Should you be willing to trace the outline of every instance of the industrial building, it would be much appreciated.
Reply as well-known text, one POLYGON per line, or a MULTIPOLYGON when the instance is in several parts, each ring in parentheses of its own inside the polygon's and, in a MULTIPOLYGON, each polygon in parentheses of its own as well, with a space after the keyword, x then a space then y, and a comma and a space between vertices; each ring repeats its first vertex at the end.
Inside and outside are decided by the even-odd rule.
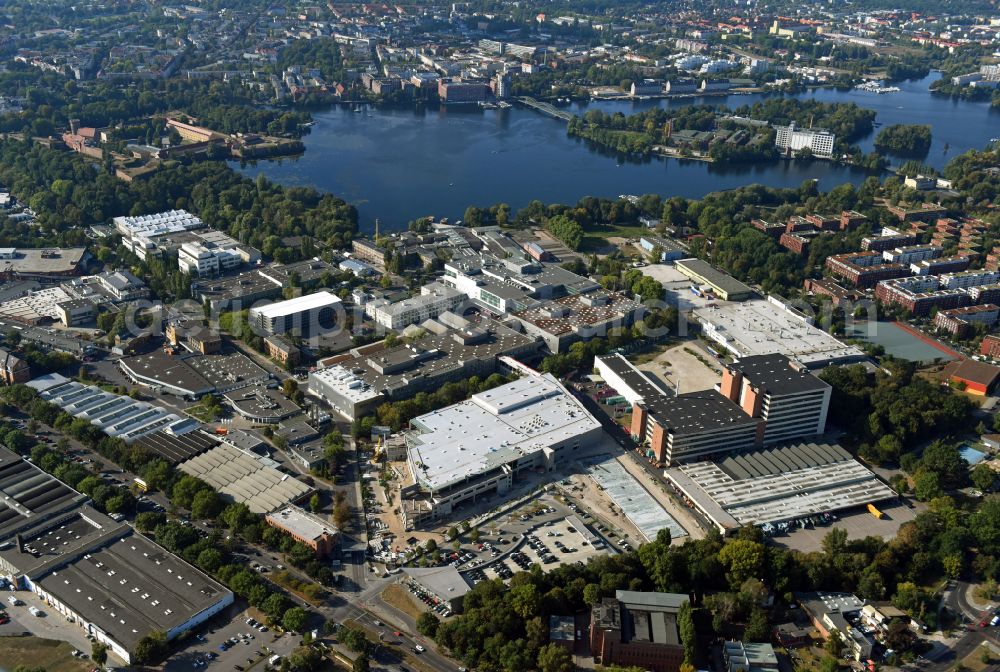
POLYGON ((129 443, 144 435, 160 430, 176 434, 182 434, 195 428, 197 424, 192 418, 182 418, 161 407, 127 397, 106 392, 95 386, 85 385, 56 374, 49 374, 31 380, 27 384, 37 390, 42 399, 58 406, 71 415, 88 421, 112 437, 120 437, 129 443))
POLYGON ((688 247, 679 241, 669 238, 664 238, 656 236, 644 236, 639 238, 639 244, 642 249, 649 254, 654 263, 667 263, 676 261, 684 258, 688 256, 688 247), (659 258, 653 258, 657 251, 659 258))
POLYGON ((726 666, 726 672, 763 672, 767 670, 779 670, 780 668, 777 657, 771 644, 759 642, 750 642, 728 641, 723 644, 723 655, 726 666))
POLYGON ((205 482, 231 501, 245 504, 253 513, 268 513, 300 501, 309 496, 314 491, 310 487, 292 477, 264 464, 258 457, 226 444, 222 444, 177 465, 178 469, 205 482))
POLYGON ((718 343, 737 358, 762 354, 782 354, 811 368, 819 368, 832 364, 842 364, 865 361, 867 357, 860 348, 842 343, 834 337, 813 325, 811 318, 776 297, 698 309, 691 313, 702 326, 705 336, 718 343))
POLYGON ((303 338, 311 338, 332 330, 338 322, 338 314, 344 311, 338 296, 324 290, 260 307, 251 308, 249 314, 250 325, 263 335, 283 334, 295 329, 303 338))
POLYGON ((753 295, 753 291, 750 287, 730 276, 720 271, 707 262, 696 258, 677 260, 674 266, 695 284, 698 291, 704 293, 704 287, 724 301, 742 301, 748 299, 753 295))
POLYGON ((185 242, 178 250, 178 267, 182 272, 199 277, 210 277, 241 267, 243 260, 235 248, 224 248, 212 246, 203 242, 185 242))
POLYGON ((632 413, 631 434, 636 441, 647 444, 646 456, 659 464, 670 464, 698 459, 720 452, 747 449, 757 446, 763 433, 762 421, 745 414, 739 405, 713 390, 707 390, 660 397, 635 404, 632 413))
POLYGON ((606 597, 592 608, 589 637, 591 652, 595 660, 604 666, 636 667, 653 672, 678 672, 684 660, 684 649, 678 625, 678 614, 682 606, 690 600, 686 594, 643 592, 617 590, 614 598, 606 597))
POLYGON ((322 259, 315 257, 285 264, 273 264, 261 269, 261 274, 282 287, 298 287, 306 291, 311 290, 336 276, 336 269, 333 264, 322 259))
POLYGON ((255 423, 264 424, 276 424, 282 420, 300 413, 302 409, 288 398, 279 390, 261 386, 254 386, 241 389, 225 394, 225 399, 235 412, 245 419, 255 423))
POLYGON ((442 282, 461 291, 474 303, 496 314, 508 313, 527 309, 542 301, 569 295, 584 294, 601 288, 598 283, 555 265, 546 265, 513 257, 501 259, 485 254, 478 260, 451 261, 445 264, 442 282))
POLYGON ((596 337, 606 338, 613 329, 632 327, 642 309, 642 305, 622 294, 600 290, 582 294, 569 295, 541 303, 529 308, 513 313, 512 317, 520 324, 528 335, 542 339, 551 353, 564 352, 575 342, 589 340, 596 337))
POLYGON ((85 247, 78 248, 5 248, 3 257, 0 261, 0 271, 10 273, 22 280, 38 280, 44 282, 52 282, 61 279, 68 279, 81 274, 84 258, 87 251, 85 247))
POLYGON ((319 517, 309 513, 297 506, 290 506, 268 514, 264 519, 268 524, 288 534, 297 541, 304 544, 313 550, 318 558, 325 558, 334 555, 339 551, 340 543, 340 535, 336 527, 319 517))
POLYGON ((192 282, 191 289, 192 295, 202 303, 208 303, 214 314, 226 311, 238 312, 249 308, 257 302, 279 298, 282 294, 282 285, 264 274, 258 269, 251 272, 229 277, 209 280, 196 280, 192 282))
POLYGON ((553 375, 535 373, 524 367, 524 375, 519 380, 472 396, 469 400, 411 419, 412 430, 406 434, 411 482, 402 487, 401 499, 421 501, 421 507, 404 508, 404 523, 413 527, 423 520, 446 516, 463 503, 509 491, 520 473, 537 470, 550 471, 577 451, 604 437, 601 425, 553 375))
POLYGON ((445 383, 477 376, 484 378, 498 370, 498 357, 507 356, 518 358, 529 357, 538 351, 540 343, 497 322, 485 320, 476 326, 456 316, 441 316, 451 324, 466 325, 455 329, 446 329, 441 333, 429 333, 413 343, 404 343, 388 348, 369 346, 353 349, 348 357, 337 357, 335 365, 309 373, 309 393, 322 398, 344 417, 352 420, 371 412, 381 403, 410 397, 418 392, 435 390, 445 383))
POLYGON ((134 383, 181 397, 196 399, 208 393, 224 394, 251 386, 266 383, 271 375, 243 354, 238 352, 223 354, 202 355, 194 353, 172 354, 168 351, 155 350, 150 353, 123 358, 118 361, 118 368, 134 383))
POLYGON ((232 604, 235 596, 229 590, 189 564, 122 524, 86 505, 87 498, 5 448, 0 448, 0 571, 19 588, 36 593, 50 607, 129 663, 138 640, 155 632, 164 632, 169 640, 192 629, 232 604))
POLYGON ((161 431, 152 432, 137 439, 135 445, 163 459, 172 465, 185 461, 218 445, 219 439, 201 430, 195 430, 180 435, 176 435, 161 431))
POLYGON ((654 381, 648 376, 634 367, 621 353, 595 356, 595 367, 607 385, 623 396, 630 406, 645 400, 669 395, 668 391, 654 381))
POLYGON ((800 443, 740 452, 715 460, 696 462, 668 468, 663 474, 688 504, 707 518, 724 534, 730 533, 742 526, 771 524, 838 510, 855 508, 898 497, 896 493, 839 445, 800 443))
POLYGON ((398 330, 410 325, 436 318, 442 314, 454 310, 468 299, 463 292, 438 282, 422 286, 420 295, 392 303, 385 300, 375 300, 365 304, 365 311, 376 323, 388 329, 398 330))

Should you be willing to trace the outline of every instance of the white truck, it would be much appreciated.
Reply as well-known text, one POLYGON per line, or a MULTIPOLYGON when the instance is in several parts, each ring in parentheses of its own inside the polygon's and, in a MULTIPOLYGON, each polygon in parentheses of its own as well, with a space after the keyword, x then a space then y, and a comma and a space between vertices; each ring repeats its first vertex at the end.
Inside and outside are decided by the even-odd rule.
POLYGON ((16 596, 12 595, 10 595, 7 599, 8 604, 12 606, 18 606, 22 603, 21 602, 16 596))

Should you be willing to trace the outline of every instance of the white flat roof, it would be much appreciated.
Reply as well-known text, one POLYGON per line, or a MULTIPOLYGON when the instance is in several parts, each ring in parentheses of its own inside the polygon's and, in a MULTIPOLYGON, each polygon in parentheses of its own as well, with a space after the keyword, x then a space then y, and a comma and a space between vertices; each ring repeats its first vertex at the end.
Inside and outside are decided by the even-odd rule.
POLYGON ((337 296, 326 290, 322 290, 314 293, 252 309, 252 311, 268 318, 276 318, 337 304, 341 302, 337 296))
POLYGON ((766 354, 782 354, 807 366, 817 366, 838 361, 863 360, 865 353, 857 347, 845 344, 824 331, 811 325, 778 305, 762 299, 698 309, 692 314, 708 328, 709 335, 723 339, 726 348, 739 357, 766 354))
POLYGON ((314 540, 326 535, 336 535, 337 529, 331 524, 327 524, 317 516, 313 516, 297 506, 291 506, 268 514, 268 518, 280 524, 280 526, 301 538, 314 540))
POLYGON ((411 422, 419 431, 409 434, 410 462, 416 466, 416 479, 434 491, 600 427, 600 423, 550 374, 526 375, 516 381, 473 396, 468 400, 418 417, 411 422))

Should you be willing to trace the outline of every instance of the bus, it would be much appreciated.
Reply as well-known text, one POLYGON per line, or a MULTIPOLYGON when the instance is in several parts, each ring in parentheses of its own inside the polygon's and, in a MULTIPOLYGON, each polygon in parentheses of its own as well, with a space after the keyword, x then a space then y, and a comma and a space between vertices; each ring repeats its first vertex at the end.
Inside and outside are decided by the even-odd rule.
POLYGON ((867 507, 870 514, 877 519, 882 519, 884 514, 872 504, 870 502, 867 507))

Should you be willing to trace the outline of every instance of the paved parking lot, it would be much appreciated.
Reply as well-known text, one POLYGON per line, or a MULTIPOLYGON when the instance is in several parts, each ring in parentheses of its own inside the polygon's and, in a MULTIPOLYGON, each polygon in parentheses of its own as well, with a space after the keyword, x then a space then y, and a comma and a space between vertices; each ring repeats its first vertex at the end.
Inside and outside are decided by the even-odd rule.
POLYGON ((200 636, 193 637, 178 647, 176 652, 164 665, 163 670, 176 671, 204 668, 230 671, 238 665, 245 669, 259 670, 264 668, 269 657, 275 654, 285 656, 299 644, 299 637, 273 631, 261 632, 244 621, 252 616, 251 611, 234 608, 224 616, 214 619, 206 627, 201 629, 200 636), (219 647, 235 638, 236 644, 228 645, 224 652, 219 647))
MULTIPOLYGON (((90 655, 92 644, 84 630, 51 607, 35 594, 28 591, 9 592, 5 590, 0 593, 5 603, 6 611, 12 620, 4 627, 14 631, 26 631, 38 637, 63 641, 67 642, 77 650, 90 655), (11 606, 5 602, 11 594, 25 604, 19 606, 11 606), (40 616, 34 616, 28 611, 31 606, 37 607, 42 612, 40 616)), ((108 667, 117 667, 126 664, 109 650, 108 667)))
POLYGON ((892 504, 884 503, 877 506, 883 512, 884 518, 880 520, 876 519, 865 510, 838 512, 838 520, 830 524, 795 530, 789 534, 771 537, 771 541, 776 545, 805 552, 822 551, 822 539, 834 527, 846 530, 850 539, 861 539, 867 536, 878 536, 888 539, 896 535, 901 525, 915 519, 917 512, 903 504, 892 504))
POLYGON ((473 583, 484 580, 499 578, 509 580, 515 573, 528 570, 532 564, 537 564, 547 571, 564 564, 580 562, 584 564, 597 555, 610 552, 604 541, 599 541, 600 546, 596 547, 564 517, 549 520, 527 530, 516 539, 510 540, 508 545, 493 546, 507 555, 490 560, 466 573, 467 579, 473 583))

